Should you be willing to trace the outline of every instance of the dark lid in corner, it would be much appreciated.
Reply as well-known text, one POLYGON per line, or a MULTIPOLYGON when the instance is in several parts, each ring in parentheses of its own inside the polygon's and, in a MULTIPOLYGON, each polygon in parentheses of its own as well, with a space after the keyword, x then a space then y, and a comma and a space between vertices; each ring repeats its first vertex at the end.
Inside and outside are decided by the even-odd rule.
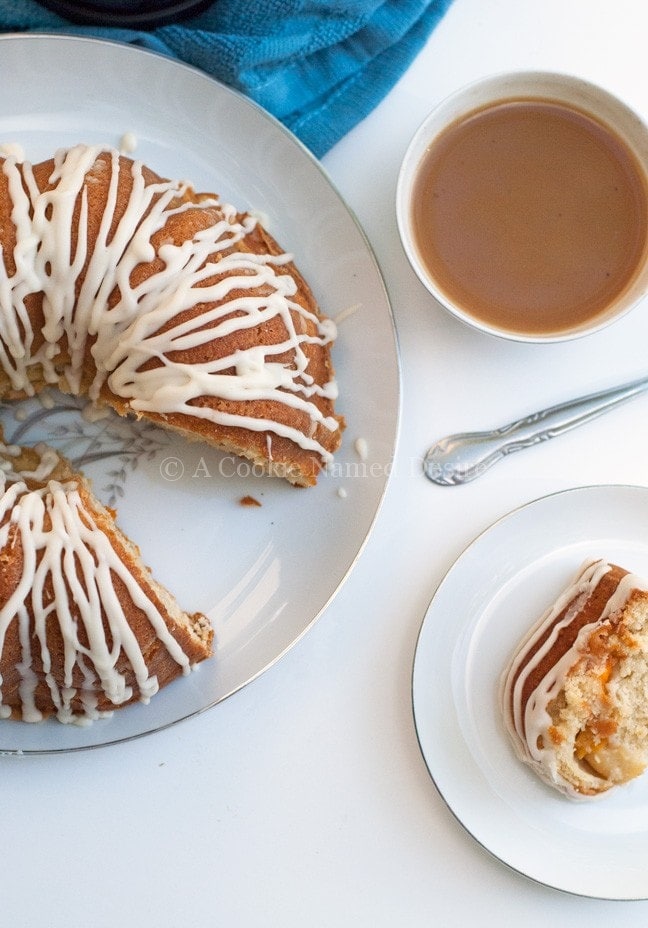
POLYGON ((210 6, 213 0, 157 0, 157 2, 143 2, 143 0, 79 0, 39 0, 41 5, 67 19, 78 24, 136 28, 140 27, 149 28, 166 24, 198 13, 210 6))

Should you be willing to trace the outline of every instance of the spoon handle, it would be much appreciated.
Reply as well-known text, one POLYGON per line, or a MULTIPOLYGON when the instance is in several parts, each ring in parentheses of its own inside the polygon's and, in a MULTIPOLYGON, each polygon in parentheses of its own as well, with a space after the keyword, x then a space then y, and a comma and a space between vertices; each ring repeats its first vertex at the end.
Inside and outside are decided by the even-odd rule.
POLYGON ((459 485, 475 479, 508 454, 526 448, 559 435, 585 423, 646 391, 648 387, 648 377, 644 377, 633 382, 572 400, 535 413, 494 430, 453 434, 441 439, 428 450, 423 462, 424 474, 434 483, 445 486, 459 485))

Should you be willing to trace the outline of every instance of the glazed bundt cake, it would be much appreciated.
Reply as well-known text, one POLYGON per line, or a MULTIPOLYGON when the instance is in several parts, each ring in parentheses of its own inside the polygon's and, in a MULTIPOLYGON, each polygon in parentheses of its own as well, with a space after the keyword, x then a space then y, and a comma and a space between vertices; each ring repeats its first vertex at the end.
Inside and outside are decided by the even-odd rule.
POLYGON ((311 291, 294 264, 255 218, 221 202, 215 195, 197 194, 186 184, 162 179, 147 167, 110 149, 80 145, 57 153, 52 160, 33 166, 9 156, 0 162, 0 398, 29 396, 47 384, 110 406, 121 414, 134 414, 253 461, 256 467, 300 485, 310 486, 339 445, 343 421, 333 410, 337 391, 330 354, 336 326, 322 317, 311 291))
POLYGON ((158 689, 211 655, 213 631, 205 615, 183 613, 169 592, 153 579, 134 544, 117 528, 113 514, 95 498, 86 480, 51 449, 44 446, 28 449, 0 444, 0 716, 33 722, 54 714, 62 723, 93 720, 135 700, 148 702, 158 689))
POLYGON ((518 647, 502 679, 501 698, 505 723, 517 755, 550 785, 576 800, 597 796, 640 775, 648 764, 648 584, 625 569, 598 559, 586 565, 518 647))
MULTIPOLYGON (((253 216, 240 212, 211 194, 196 194, 188 184, 162 179, 146 166, 106 147, 78 145, 34 166, 12 155, 0 159, 0 401, 34 396, 49 385, 125 415, 134 415, 254 462, 255 472, 266 472, 302 486, 312 485, 339 445, 344 422, 334 409, 337 391, 330 354, 336 326, 322 316, 312 293, 291 259, 253 216)), ((141 563, 138 550, 116 527, 113 514, 94 497, 87 481, 50 448, 24 449, 1 445, 0 460, 0 716, 35 721, 51 714, 63 722, 93 719, 135 700, 147 701, 157 689, 211 654, 213 631, 204 615, 186 615, 141 563)))

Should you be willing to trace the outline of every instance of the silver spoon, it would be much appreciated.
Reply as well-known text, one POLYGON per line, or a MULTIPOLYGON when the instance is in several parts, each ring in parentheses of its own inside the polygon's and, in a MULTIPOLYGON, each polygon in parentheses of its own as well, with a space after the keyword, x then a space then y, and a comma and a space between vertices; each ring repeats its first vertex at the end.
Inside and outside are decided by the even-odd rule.
POLYGON ((560 435, 587 422, 646 391, 648 387, 648 377, 643 377, 627 384, 575 399, 532 414, 502 427, 489 431, 470 432, 454 434, 441 439, 428 450, 423 461, 424 474, 434 483, 445 486, 459 485, 473 480, 507 455, 560 435))

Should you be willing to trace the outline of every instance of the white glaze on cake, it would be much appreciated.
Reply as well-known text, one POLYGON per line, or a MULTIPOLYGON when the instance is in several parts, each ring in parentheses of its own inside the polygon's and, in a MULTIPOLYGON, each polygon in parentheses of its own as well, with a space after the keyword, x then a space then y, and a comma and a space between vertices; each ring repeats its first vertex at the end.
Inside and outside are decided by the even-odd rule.
POLYGON ((197 208, 194 203, 178 203, 187 186, 170 180, 146 184, 141 162, 133 161, 130 199, 114 234, 110 234, 117 201, 119 151, 81 145, 56 153, 51 190, 38 190, 31 165, 8 156, 2 164, 12 199, 17 241, 14 253, 16 272, 10 278, 0 261, 0 363, 15 391, 33 392, 28 370, 38 364, 47 383, 59 384, 61 375, 54 362, 64 336, 71 355, 63 376, 69 392, 78 393, 88 338, 97 371, 89 396, 96 402, 104 382, 134 413, 179 413, 227 426, 277 433, 328 462, 332 456, 313 436, 318 425, 334 433, 340 428, 336 418, 323 415, 312 399, 318 395, 333 400, 338 395, 335 380, 319 386, 309 373, 303 346, 308 340, 325 346, 333 341, 337 332, 332 320, 318 318, 295 301, 296 283, 291 274, 280 272, 292 256, 225 251, 249 234, 257 222, 252 216, 239 217, 234 207, 214 199, 201 201, 200 207, 214 207, 215 223, 181 245, 163 244, 156 253, 165 265, 138 286, 130 285, 133 268, 156 257, 150 238, 176 213, 197 208), (196 349, 222 335, 263 325, 276 316, 280 318, 288 332, 283 344, 247 348, 212 361, 187 363, 168 357, 184 349, 196 349), (192 401, 211 396, 234 401, 259 400, 278 402, 308 415, 312 426, 304 431, 270 419, 227 413, 192 401), (110 188, 96 245, 87 255, 87 176, 102 153, 109 155, 110 188), (37 348, 25 298, 42 291, 46 341, 37 348), (183 321, 178 315, 210 300, 219 303, 195 320, 183 321), (77 244, 73 249, 71 231, 75 204, 81 199, 77 244), (315 325, 317 335, 308 335, 299 318, 315 325), (276 359, 288 351, 294 360, 290 366, 276 359), (108 299, 118 287, 119 301, 108 309, 108 299), (219 271, 219 281, 202 286, 219 271), (163 364, 146 370, 150 360, 163 364))
MULTIPOLYGON (((34 654, 39 654, 58 721, 83 723, 106 714, 97 710, 97 692, 102 692, 116 707, 131 699, 134 693, 116 664, 121 653, 125 656, 137 683, 139 700, 146 703, 158 690, 158 678, 151 674, 139 644, 131 628, 114 584, 121 583, 135 607, 142 611, 168 653, 185 674, 192 669, 187 655, 168 629, 159 609, 141 588, 85 505, 77 481, 48 479, 61 460, 53 449, 39 445, 40 462, 34 471, 15 473, 11 462, 20 452, 19 448, 0 444, 0 552, 7 546, 19 546, 23 571, 10 598, 0 608, 0 654, 11 622, 18 622, 21 653, 19 665, 22 720, 35 723, 43 718, 34 700, 38 678, 33 669, 34 654), (55 615, 63 637, 65 679, 57 680, 52 673, 47 631, 48 618, 55 615), (75 687, 72 674, 80 669, 85 684, 75 687), (81 700, 83 712, 73 711, 72 702, 81 700), (110 645, 102 621, 102 614, 110 632, 110 645), (53 597, 48 596, 47 588, 53 589, 53 597)), ((0 701, 0 717, 8 717, 12 711, 0 701)))
MULTIPOLYGON (((334 400, 338 394, 335 380, 319 384, 309 372, 308 345, 328 346, 336 336, 335 324, 302 305, 298 281, 289 267, 292 256, 247 246, 258 220, 213 197, 186 198, 187 184, 155 179, 140 162, 122 158, 117 150, 81 145, 56 152, 48 190, 19 151, 6 150, 0 168, 8 184, 16 242, 13 250, 14 272, 0 259, 0 366, 15 396, 29 396, 38 391, 43 404, 53 401, 42 384, 51 384, 99 403, 106 389, 134 414, 182 415, 266 434, 263 446, 270 464, 280 437, 328 462, 333 457, 318 439, 318 432, 339 433, 341 421, 320 411, 317 399, 334 400), (237 402, 260 401, 277 413, 276 405, 296 411, 310 424, 300 428, 268 417, 236 414, 196 401, 203 398, 237 402), (278 320, 275 330, 286 333, 274 343, 212 353, 199 350, 222 337, 260 329, 278 320), (211 223, 177 246, 171 237, 156 248, 150 240, 178 215, 197 208, 211 223), (90 217, 90 191, 99 171, 109 174, 102 216, 90 217), (34 294, 42 294, 42 329, 32 311, 34 294), (139 284, 135 268, 153 262, 156 269, 139 284), (124 206, 120 171, 130 171, 128 202, 124 206), (91 217, 99 220, 98 236, 88 234, 91 217), (93 361, 92 383, 88 384, 88 357, 93 361)), ((39 679, 33 665, 40 662, 59 721, 83 722, 99 716, 98 690, 116 707, 136 696, 145 703, 158 689, 116 592, 118 584, 154 630, 156 638, 183 673, 191 669, 188 656, 167 627, 163 615, 132 574, 84 504, 81 478, 55 479, 59 457, 50 449, 39 448, 40 464, 31 474, 11 466, 20 449, 2 445, 0 449, 0 553, 15 545, 22 551, 17 586, 0 608, 0 655, 10 628, 19 627, 20 712, 26 722, 42 717, 35 701, 39 679), (53 675, 46 626, 55 616, 64 642, 64 680, 53 675), (126 658, 135 681, 129 686, 118 657, 126 658)), ((9 716, 11 708, 0 701, 0 716, 9 716)))
POLYGON ((645 581, 631 573, 626 573, 598 615, 580 629, 571 645, 538 683, 525 701, 522 696, 527 681, 555 645, 560 633, 570 625, 611 567, 609 563, 601 559, 585 563, 575 579, 544 614, 521 642, 500 681, 500 703, 505 726, 518 756, 533 767, 541 778, 573 798, 583 798, 577 789, 559 773, 550 731, 552 720, 547 708, 564 687, 567 675, 580 659, 595 628, 624 607, 633 590, 648 590, 645 581), (551 632, 543 642, 544 636, 551 627, 551 632))

